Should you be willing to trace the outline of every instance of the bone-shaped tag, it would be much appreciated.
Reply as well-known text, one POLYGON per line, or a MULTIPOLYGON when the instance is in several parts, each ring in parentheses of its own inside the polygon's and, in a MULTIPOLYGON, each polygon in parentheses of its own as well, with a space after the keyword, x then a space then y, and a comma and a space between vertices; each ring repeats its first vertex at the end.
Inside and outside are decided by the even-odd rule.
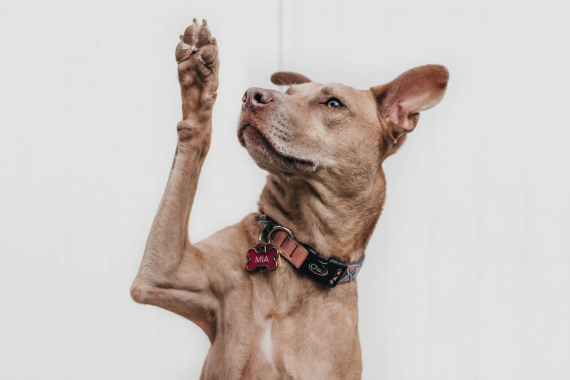
POLYGON ((279 253, 275 245, 271 244, 257 244, 255 248, 249 250, 247 254, 248 260, 246 267, 247 271, 252 271, 258 267, 262 268, 266 268, 269 270, 275 270, 278 266, 278 259, 279 253))

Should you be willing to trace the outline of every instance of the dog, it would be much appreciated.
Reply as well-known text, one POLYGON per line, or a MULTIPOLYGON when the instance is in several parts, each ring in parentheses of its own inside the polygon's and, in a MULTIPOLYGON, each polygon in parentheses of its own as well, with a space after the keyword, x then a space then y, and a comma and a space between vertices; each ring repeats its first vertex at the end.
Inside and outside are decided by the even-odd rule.
POLYGON ((194 19, 175 50, 182 100, 183 120, 177 125, 178 139, 174 161, 166 189, 151 229, 139 271, 131 288, 131 296, 137 303, 154 305, 181 315, 198 325, 210 339, 211 346, 203 367, 201 379, 360 379, 362 368, 358 323, 356 276, 362 267, 365 250, 381 213, 386 193, 386 183, 381 164, 401 147, 407 136, 416 126, 421 112, 438 104, 443 99, 449 77, 447 68, 437 65, 426 65, 409 70, 389 83, 361 90, 334 83, 323 85, 293 72, 278 72, 271 77, 273 84, 289 86, 286 92, 257 88, 248 88, 243 97, 237 137, 260 168, 269 172, 259 202, 259 211, 197 243, 189 242, 188 223, 201 169, 210 146, 213 108, 217 96, 219 64, 218 45, 205 20, 200 24, 194 19))

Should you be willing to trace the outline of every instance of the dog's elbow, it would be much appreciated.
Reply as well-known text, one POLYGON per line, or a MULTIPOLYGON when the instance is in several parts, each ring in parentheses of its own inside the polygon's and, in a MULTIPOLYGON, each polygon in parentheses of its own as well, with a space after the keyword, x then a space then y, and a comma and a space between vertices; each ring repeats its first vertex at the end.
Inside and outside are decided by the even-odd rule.
POLYGON ((149 299, 150 287, 152 286, 136 279, 133 283, 130 289, 130 293, 131 297, 136 303, 143 304, 149 304, 149 299))

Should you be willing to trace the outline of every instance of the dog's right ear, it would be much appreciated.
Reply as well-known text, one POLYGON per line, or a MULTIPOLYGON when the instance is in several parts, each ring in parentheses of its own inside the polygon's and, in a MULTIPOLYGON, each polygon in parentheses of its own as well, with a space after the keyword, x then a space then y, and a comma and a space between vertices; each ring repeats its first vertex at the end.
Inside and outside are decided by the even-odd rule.
POLYGON ((272 75, 271 78, 272 83, 276 85, 285 85, 289 86, 297 84, 302 84, 311 82, 311 80, 304 75, 292 72, 277 72, 272 75))
POLYGON ((428 109, 439 103, 444 96, 449 78, 449 72, 444 66, 436 65, 427 65, 414 68, 404 73, 391 82, 383 85, 370 88, 377 102, 379 114, 388 122, 394 143, 397 143, 399 138, 405 134, 414 130, 420 116, 420 112, 428 109))

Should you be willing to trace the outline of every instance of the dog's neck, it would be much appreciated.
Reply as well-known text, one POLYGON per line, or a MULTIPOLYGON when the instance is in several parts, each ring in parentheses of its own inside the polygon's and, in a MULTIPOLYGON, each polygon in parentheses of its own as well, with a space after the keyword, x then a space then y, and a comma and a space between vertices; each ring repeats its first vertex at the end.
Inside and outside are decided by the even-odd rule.
POLYGON ((385 196, 385 182, 383 173, 380 169, 379 175, 365 186, 358 190, 349 192, 332 189, 318 182, 310 182, 306 180, 277 174, 269 174, 259 202, 260 211, 293 232, 295 239, 312 247, 324 256, 331 257, 347 262, 358 261, 364 252, 380 215, 385 196))

